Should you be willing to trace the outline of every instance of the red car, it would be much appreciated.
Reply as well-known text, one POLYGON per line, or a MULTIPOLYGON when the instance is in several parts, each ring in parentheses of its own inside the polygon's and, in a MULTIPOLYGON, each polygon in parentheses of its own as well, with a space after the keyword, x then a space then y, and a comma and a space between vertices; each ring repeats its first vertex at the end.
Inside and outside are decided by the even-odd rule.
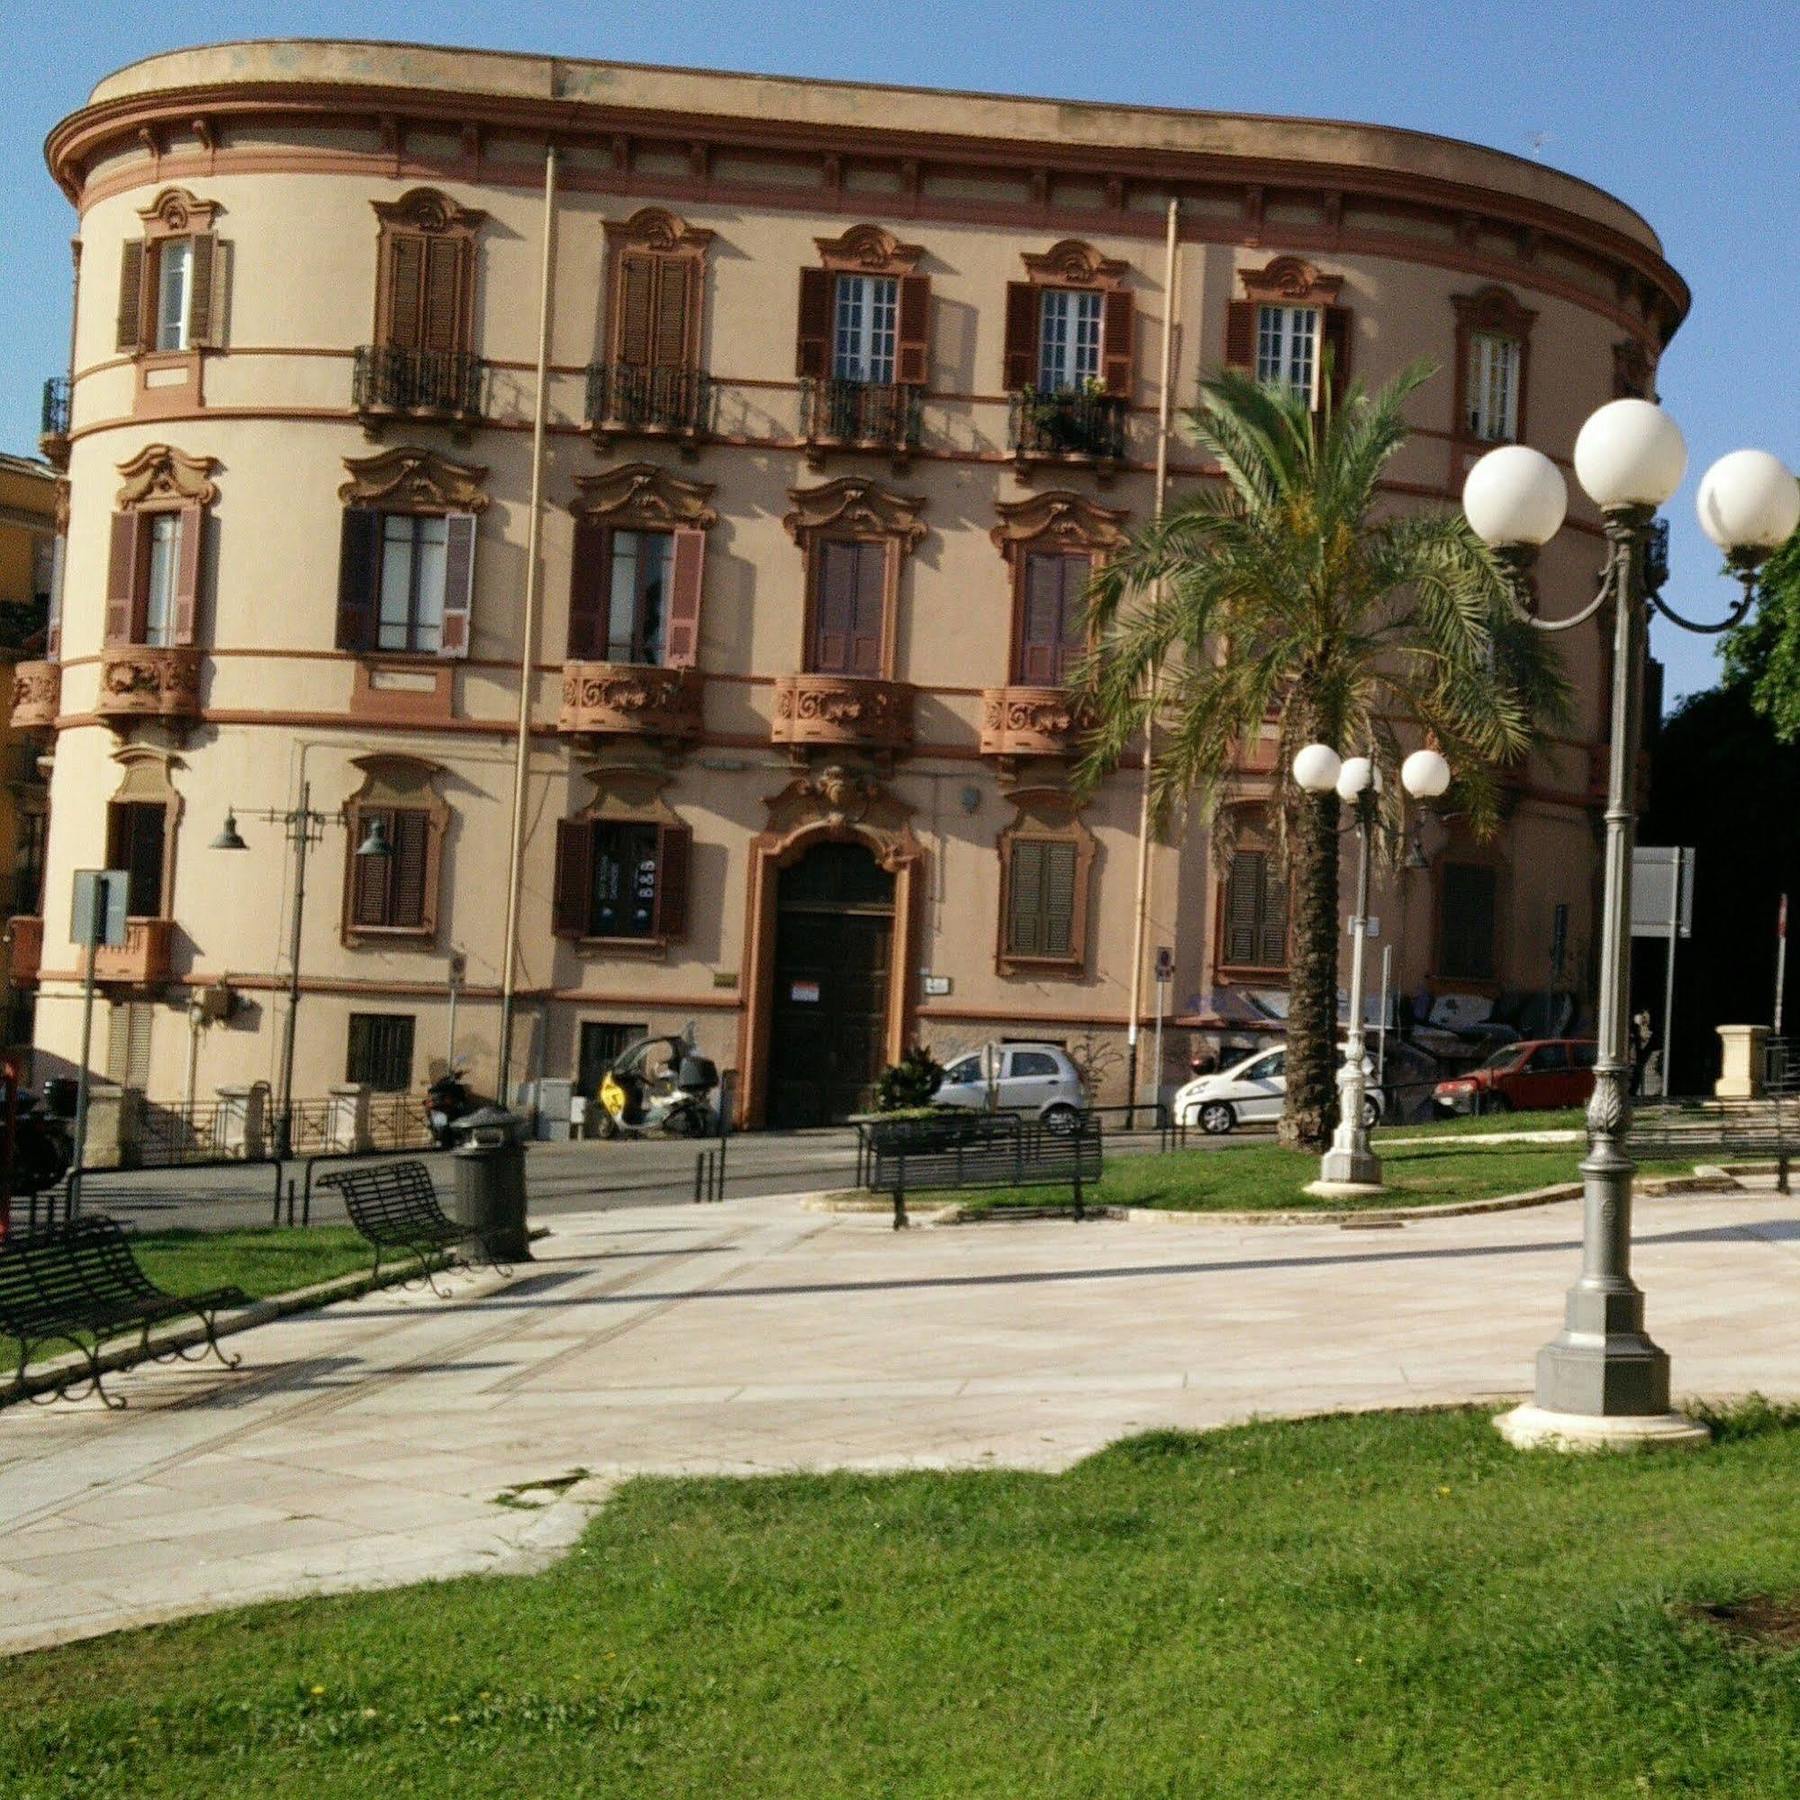
POLYGON ((1504 1047, 1471 1073, 1438 1082, 1433 1091, 1433 1108, 1439 1116, 1564 1108, 1584 1104, 1593 1091, 1597 1044, 1590 1040, 1525 1040, 1504 1047))

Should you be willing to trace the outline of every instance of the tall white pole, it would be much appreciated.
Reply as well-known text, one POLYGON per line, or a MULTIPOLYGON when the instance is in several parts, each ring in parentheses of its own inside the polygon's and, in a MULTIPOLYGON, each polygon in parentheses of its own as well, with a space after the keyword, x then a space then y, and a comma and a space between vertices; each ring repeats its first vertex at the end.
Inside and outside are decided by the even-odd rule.
POLYGON ((1666 1102, 1674 1092, 1671 1075, 1673 1042, 1673 1013, 1677 948, 1680 922, 1685 850, 1678 846, 1673 869, 1665 976, 1661 1081, 1662 1097, 1666 1102))
POLYGON ((513 1044, 519 909, 535 665, 536 625, 540 586, 540 542, 549 338, 552 312, 551 278, 558 157, 554 141, 546 149, 543 232, 525 595, 517 676, 519 685, 509 863, 503 936, 501 1013, 495 1100, 504 1107, 508 1102, 513 1044))
POLYGON ((1788 916, 1788 895, 1784 892, 1780 898, 1778 916, 1776 972, 1772 1026, 1772 1035, 1779 1040, 1782 1034, 1788 916))

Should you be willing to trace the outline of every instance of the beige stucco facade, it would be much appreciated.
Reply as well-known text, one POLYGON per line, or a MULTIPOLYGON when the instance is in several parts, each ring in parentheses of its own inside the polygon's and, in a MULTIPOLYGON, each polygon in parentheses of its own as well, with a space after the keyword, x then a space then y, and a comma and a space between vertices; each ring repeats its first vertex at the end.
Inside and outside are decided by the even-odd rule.
MULTIPOLYGON (((1139 776, 1125 768, 1076 809, 1053 731, 999 743, 990 710, 1015 677, 1012 568, 993 535, 1011 506, 1048 494, 1140 524, 1151 516, 1162 325, 1173 308, 1175 407, 1225 352, 1228 306, 1265 286, 1346 310, 1351 373, 1376 384, 1422 354, 1445 366, 1415 403, 1416 436, 1393 470, 1396 504, 1450 504, 1479 445, 1456 427, 1457 298, 1500 292, 1528 335, 1522 435, 1564 463, 1585 414, 1648 376, 1687 299, 1649 229, 1617 201, 1537 165, 1422 135, 1327 123, 1191 115, 377 46, 232 45, 158 58, 113 76, 50 139, 51 166, 80 210, 69 517, 57 667, 20 677, 18 719, 55 750, 38 1036, 41 1074, 74 1058, 80 1015, 66 904, 73 871, 107 861, 109 799, 166 806, 160 912, 102 974, 119 1019, 105 1073, 166 1103, 277 1075, 293 863, 282 824, 255 816, 309 802, 331 818, 308 856, 295 1095, 345 1080, 351 1014, 411 1016, 414 1087, 449 1053, 451 956, 466 958, 454 1047, 478 1088, 493 1086, 504 971, 519 659, 530 661, 531 717, 517 939, 515 1076, 575 1077, 582 1024, 697 1025, 704 1051, 743 1072, 752 1117, 766 1100, 778 952, 779 870, 819 841, 864 842, 895 877, 881 1045, 923 1040, 941 1054, 996 1034, 1118 1046, 1129 1008, 1139 776), (642 463, 665 495, 698 483, 705 522, 698 645, 676 729, 564 701, 579 484, 642 463), (795 356, 798 271, 911 253, 931 292, 916 441, 901 455, 808 444, 795 356), (479 417, 375 414, 352 403, 353 357, 377 335, 380 214, 424 192, 475 215, 466 349, 482 361, 479 417), (1003 338, 1008 286, 1093 266, 1132 297, 1123 455, 1026 464, 1016 455, 1003 338), (457 482, 476 523, 467 655, 422 657, 339 648, 342 520, 385 480, 457 482), (696 354, 712 395, 695 440, 590 429, 588 368, 613 356, 608 234, 651 208, 703 244, 696 354), (830 703, 810 745, 780 713, 807 658, 809 521, 846 477, 853 510, 887 518, 892 597, 882 664, 911 730, 861 725, 830 703), (557 823, 583 812, 685 825, 692 837, 683 929, 641 944, 555 935, 557 823), (346 802, 400 783, 431 794, 441 820, 429 930, 383 935, 348 930, 346 802), (190 644, 147 654, 108 625, 115 512, 187 506, 205 531, 190 644), (1044 823, 1082 846, 1084 932, 1074 961, 1054 969, 1003 956, 1000 836, 1044 823), (123 246, 191 227, 196 211, 217 242, 206 346, 168 354, 120 344, 123 246), (546 149, 556 143, 537 632, 524 643, 546 149), (1168 199, 1180 199, 1178 282, 1162 288, 1168 199), (231 1015, 199 1023, 189 1002, 226 986, 231 1015), (234 806, 249 852, 208 848, 234 806)), ((1532 760, 1500 841, 1472 850, 1434 820, 1424 870, 1384 876, 1376 906, 1408 992, 1437 975, 1436 862, 1465 854, 1498 870, 1494 991, 1543 986, 1554 908, 1569 906, 1574 957, 1591 935, 1604 718, 1600 636, 1586 627, 1564 640, 1578 701, 1569 731, 1532 760)), ((1214 1020, 1209 997, 1240 977, 1219 960, 1219 885, 1199 818, 1152 850, 1146 949, 1174 947, 1169 1022, 1214 1020)), ((1578 517, 1539 571, 1546 611, 1585 599, 1599 555, 1593 519, 1578 517)), ((1208 476, 1179 438, 1170 457, 1173 496, 1208 476)), ((1253 766, 1232 802, 1268 789, 1253 766)), ((1170 1075, 1189 1043, 1169 1033, 1170 1075)))

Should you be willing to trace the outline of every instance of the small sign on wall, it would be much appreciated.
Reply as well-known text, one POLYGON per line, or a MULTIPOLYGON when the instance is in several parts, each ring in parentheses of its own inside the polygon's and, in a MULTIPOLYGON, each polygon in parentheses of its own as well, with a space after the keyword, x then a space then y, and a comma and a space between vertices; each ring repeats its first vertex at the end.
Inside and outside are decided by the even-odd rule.
POLYGON ((952 994, 952 977, 924 973, 921 978, 924 997, 944 997, 952 994))
POLYGON ((821 997, 820 983, 813 981, 793 981, 790 985, 790 1003, 817 1004, 821 997))

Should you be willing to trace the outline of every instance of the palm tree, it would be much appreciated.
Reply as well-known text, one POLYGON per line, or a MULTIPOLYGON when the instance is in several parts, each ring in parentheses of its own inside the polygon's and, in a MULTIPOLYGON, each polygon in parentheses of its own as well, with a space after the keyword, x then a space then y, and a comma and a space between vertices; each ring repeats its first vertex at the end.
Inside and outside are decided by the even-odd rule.
MULTIPOLYGON (((1398 796, 1396 726, 1433 737, 1458 774, 1450 802, 1484 835, 1497 821, 1497 766, 1522 759, 1540 728, 1566 711, 1567 688, 1549 644, 1515 615, 1505 572, 1459 514, 1400 509, 1382 490, 1383 471, 1410 434, 1402 415, 1409 396, 1435 371, 1421 362, 1372 395, 1355 386, 1341 403, 1314 410, 1306 395, 1226 370, 1204 382, 1189 431, 1223 474, 1143 531, 1097 575, 1089 601, 1097 649, 1079 676, 1080 698, 1092 723, 1077 778, 1089 789, 1152 729, 1152 803, 1163 820, 1198 793, 1218 817, 1244 750, 1274 726, 1278 771, 1310 740, 1376 757, 1388 796, 1398 796)), ((1317 1148, 1327 1141, 1334 1105, 1338 926, 1338 797, 1305 795, 1281 778, 1269 808, 1278 849, 1286 857, 1293 916, 1283 1143, 1317 1148)))

